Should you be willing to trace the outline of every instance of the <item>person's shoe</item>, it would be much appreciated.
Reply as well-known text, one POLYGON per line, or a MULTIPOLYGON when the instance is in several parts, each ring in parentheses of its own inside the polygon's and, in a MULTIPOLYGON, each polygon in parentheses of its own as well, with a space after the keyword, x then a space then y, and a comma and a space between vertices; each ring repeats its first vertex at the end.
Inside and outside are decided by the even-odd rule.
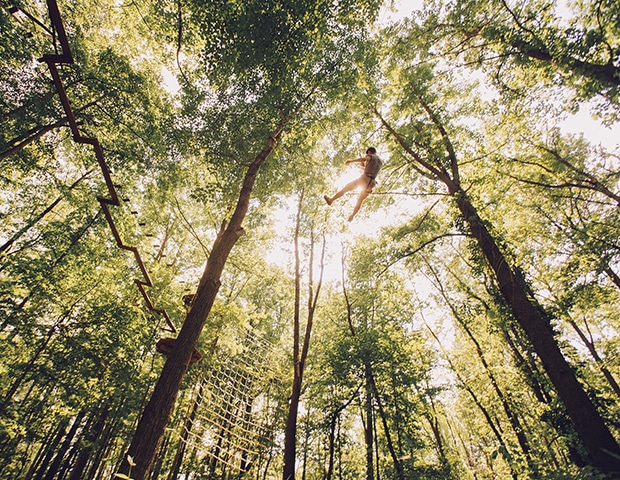
POLYGON ((331 206, 331 205, 333 201, 334 200, 330 199, 327 195, 324 195, 324 200, 325 200, 327 204, 331 206))
POLYGON ((353 214, 349 216, 348 221, 348 222, 352 222, 353 219, 355 215, 353 214))

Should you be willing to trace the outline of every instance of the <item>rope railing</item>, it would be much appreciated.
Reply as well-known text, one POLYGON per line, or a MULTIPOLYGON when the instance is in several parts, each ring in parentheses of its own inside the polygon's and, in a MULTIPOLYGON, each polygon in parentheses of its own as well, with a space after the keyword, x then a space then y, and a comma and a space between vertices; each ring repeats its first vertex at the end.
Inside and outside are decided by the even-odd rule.
POLYGON ((53 37, 59 41, 61 53, 45 54, 38 60, 47 64, 63 108, 75 142, 92 146, 97 160, 104 178, 108 193, 108 197, 101 196, 97 197, 118 247, 124 250, 132 252, 142 274, 143 279, 135 278, 134 280, 149 310, 154 313, 160 314, 165 318, 169 331, 176 333, 176 329, 165 309, 156 309, 144 287, 154 287, 138 249, 123 242, 108 206, 120 206, 119 198, 114 184, 99 140, 95 137, 82 136, 62 80, 57 67, 60 64, 73 64, 74 60, 56 0, 47 0, 49 15, 52 26, 53 37))

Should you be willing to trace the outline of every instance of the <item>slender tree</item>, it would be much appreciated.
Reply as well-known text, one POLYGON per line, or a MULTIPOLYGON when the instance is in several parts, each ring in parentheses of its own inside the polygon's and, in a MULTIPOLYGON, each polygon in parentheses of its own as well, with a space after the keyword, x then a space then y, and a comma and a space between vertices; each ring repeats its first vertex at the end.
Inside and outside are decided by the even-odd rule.
POLYGON ((326 242, 325 237, 323 237, 319 266, 319 279, 316 284, 316 289, 314 282, 314 266, 315 234, 312 225, 310 232, 308 262, 308 292, 306 310, 306 318, 303 338, 301 342, 301 288, 300 231, 302 219, 304 196, 304 190, 299 195, 299 200, 295 226, 295 232, 293 236, 295 257, 295 295, 293 341, 293 383, 285 432, 284 464, 283 475, 283 480, 291 480, 295 478, 295 470, 297 427, 297 419, 302 390, 304 369, 307 361, 314 319, 322 283, 326 242))

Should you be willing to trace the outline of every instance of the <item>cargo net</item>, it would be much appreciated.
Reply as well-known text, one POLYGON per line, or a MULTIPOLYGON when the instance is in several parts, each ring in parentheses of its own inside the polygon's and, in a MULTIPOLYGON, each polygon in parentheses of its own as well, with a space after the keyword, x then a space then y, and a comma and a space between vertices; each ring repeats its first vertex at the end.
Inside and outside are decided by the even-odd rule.
POLYGON ((274 448, 273 434, 278 404, 276 393, 277 376, 272 366, 274 362, 274 346, 254 332, 247 332, 243 338, 237 338, 234 351, 220 349, 212 362, 206 363, 195 387, 194 414, 188 418, 181 435, 187 446, 192 447, 192 469, 197 478, 223 478, 227 474, 248 472, 253 467, 260 468, 266 457, 274 448))

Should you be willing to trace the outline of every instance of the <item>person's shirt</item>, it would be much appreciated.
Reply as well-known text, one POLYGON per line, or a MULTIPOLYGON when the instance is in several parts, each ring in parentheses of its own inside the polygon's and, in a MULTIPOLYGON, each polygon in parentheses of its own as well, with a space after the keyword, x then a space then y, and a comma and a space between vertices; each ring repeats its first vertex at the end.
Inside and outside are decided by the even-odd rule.
POLYGON ((369 159, 366 161, 364 169, 364 174, 369 177, 374 178, 377 176, 382 167, 383 163, 381 159, 375 154, 368 154, 369 159))

